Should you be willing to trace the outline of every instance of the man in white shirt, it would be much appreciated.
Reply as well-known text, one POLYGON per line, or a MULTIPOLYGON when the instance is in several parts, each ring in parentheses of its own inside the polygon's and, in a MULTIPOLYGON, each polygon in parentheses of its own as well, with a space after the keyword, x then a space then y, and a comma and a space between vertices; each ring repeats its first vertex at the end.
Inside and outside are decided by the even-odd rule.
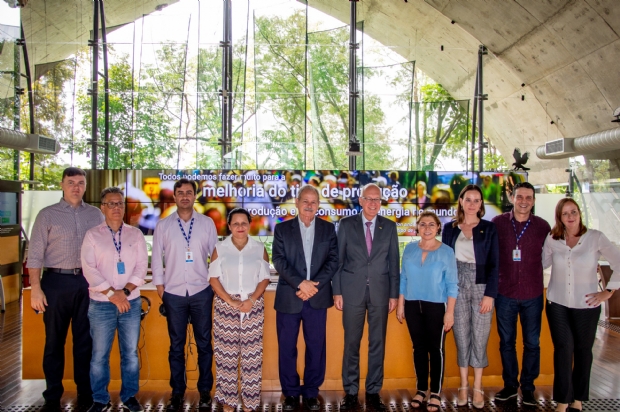
POLYGON ((207 259, 211 256, 217 240, 217 232, 212 219, 196 212, 193 208, 196 197, 196 182, 181 178, 174 185, 174 198, 177 211, 158 222, 154 234, 152 256, 153 283, 156 287, 166 310, 168 330, 170 339, 169 361, 171 372, 170 384, 172 388, 172 395, 166 407, 166 412, 175 412, 183 408, 184 395, 186 388, 185 350, 188 318, 192 325, 198 353, 198 363, 199 377, 197 385, 200 393, 199 410, 202 412, 211 409, 211 399, 210 392, 213 385, 212 362, 213 353, 211 340, 213 291, 209 283, 207 259))
POLYGON ((86 232, 81 251, 82 270, 89 285, 90 304, 88 310, 93 347, 90 365, 90 379, 93 395, 93 403, 88 412, 104 412, 111 408, 110 397, 108 387, 110 379, 109 370, 109 359, 114 337, 117 331, 121 357, 121 372, 122 382, 120 397, 124 408, 130 412, 143 412, 143 408, 135 397, 139 389, 139 363, 137 349, 140 331, 141 309, 140 293, 138 287, 144 283, 148 265, 148 257, 146 243, 141 230, 123 223, 125 204, 122 192, 118 187, 108 187, 101 192, 101 209, 105 217, 105 221, 86 232))

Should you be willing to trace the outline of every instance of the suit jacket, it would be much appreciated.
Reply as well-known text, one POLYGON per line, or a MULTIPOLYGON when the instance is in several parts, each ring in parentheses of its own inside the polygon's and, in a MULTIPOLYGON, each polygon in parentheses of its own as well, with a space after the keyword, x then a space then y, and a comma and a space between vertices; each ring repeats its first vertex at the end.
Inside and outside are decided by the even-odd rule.
MULTIPOLYGON (((479 224, 472 230, 474 246, 474 251, 476 263, 476 284, 486 284, 484 295, 494 298, 497 297, 499 273, 499 243, 498 236, 495 224, 489 221, 481 220, 479 224)), ((456 240, 461 232, 460 227, 452 227, 453 221, 444 225, 442 233, 442 242, 447 245, 455 249, 456 240)))
POLYGON ((399 263, 400 263, 397 230, 395 223, 381 216, 377 216, 374 232, 371 253, 369 257, 365 240, 365 230, 361 214, 341 219, 338 229, 338 240, 339 260, 338 269, 333 279, 333 285, 334 295, 342 295, 345 304, 361 305, 365 295, 366 284, 368 279, 371 304, 375 306, 387 305, 390 298, 398 299, 399 293, 400 276, 399 263))
MULTIPOLYGON (((302 311, 303 300, 296 296, 297 288, 306 277, 307 269, 300 228, 301 221, 297 218, 276 224, 272 249, 272 261, 279 275, 279 280, 276 291, 275 304, 275 310, 286 313, 298 313, 302 311)), ((338 266, 337 241, 334 225, 315 216, 315 231, 312 254, 310 280, 317 282, 319 291, 308 301, 314 309, 327 308, 333 306, 333 301, 331 281, 338 266)))

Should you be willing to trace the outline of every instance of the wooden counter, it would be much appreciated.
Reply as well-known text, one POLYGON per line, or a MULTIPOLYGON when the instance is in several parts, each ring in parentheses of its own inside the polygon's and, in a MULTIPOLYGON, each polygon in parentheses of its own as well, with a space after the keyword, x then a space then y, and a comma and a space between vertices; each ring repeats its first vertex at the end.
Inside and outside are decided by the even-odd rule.
MULTIPOLYGON (((152 303, 151 311, 142 323, 143 329, 140 341, 142 365, 140 374, 142 389, 165 390, 169 375, 168 357, 169 341, 165 319, 157 312, 161 301, 154 290, 145 290, 142 295, 149 297, 152 303)), ((412 356, 412 346, 406 325, 400 324, 393 313, 389 316, 385 365, 385 389, 415 388, 415 378, 412 356)), ((44 341, 44 327, 42 317, 30 309, 30 289, 25 289, 24 294, 24 310, 22 334, 22 363, 23 379, 43 379, 42 360, 44 341)), ((333 308, 328 310, 327 331, 327 359, 326 380, 322 388, 326 390, 342 390, 341 371, 344 336, 341 313, 333 308)), ((275 293, 268 291, 265 296, 266 307, 264 333, 263 390, 279 390, 275 312, 273 306, 275 293)), ((495 317, 493 317, 493 324, 488 347, 489 365, 484 371, 483 386, 503 386, 501 375, 502 369, 499 351, 499 338, 496 332, 495 317)), ((546 318, 543 314, 541 341, 541 374, 536 385, 551 385, 553 381, 553 348, 546 318)), ((458 387, 459 383, 455 344, 452 331, 446 337, 445 387, 458 387)), ((188 363, 188 388, 195 388, 196 372, 196 352, 195 347, 188 363)), ((111 359, 111 380, 120 380, 118 347, 115 341, 111 359)), ((66 356, 65 379, 73 379, 73 370, 71 336, 66 345, 66 356)), ((367 365, 367 336, 366 331, 362 339, 361 352, 361 376, 365 377, 367 365)), ((517 352, 520 361, 522 352, 521 329, 518 325, 517 352)), ((300 344, 298 367, 302 371, 304 361, 303 344, 300 344)), ((360 387, 364 387, 363 380, 360 387)))

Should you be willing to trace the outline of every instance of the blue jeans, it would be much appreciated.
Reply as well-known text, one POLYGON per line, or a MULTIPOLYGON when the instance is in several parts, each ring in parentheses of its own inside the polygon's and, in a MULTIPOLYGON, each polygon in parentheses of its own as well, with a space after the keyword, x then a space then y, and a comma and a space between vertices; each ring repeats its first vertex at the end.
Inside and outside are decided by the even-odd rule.
POLYGON ((139 363, 137 349, 140 331, 141 299, 137 298, 130 301, 131 308, 128 312, 121 314, 113 303, 91 300, 89 305, 88 316, 90 323, 90 332, 93 343, 92 358, 90 364, 90 378, 94 402, 106 403, 111 399, 107 389, 110 379, 110 373, 109 358, 116 331, 118 330, 119 344, 121 359, 121 374, 122 384, 120 394, 121 401, 125 402, 131 397, 135 396, 139 389, 139 363))
POLYGON ((214 292, 210 286, 193 296, 179 296, 164 292, 162 300, 166 310, 168 331, 170 339, 169 361, 171 374, 170 383, 173 394, 184 394, 186 389, 186 376, 185 351, 188 321, 191 323, 198 354, 198 362, 199 378, 197 384, 198 392, 210 392, 213 385, 212 363, 213 353, 211 338, 212 334, 212 307, 214 292))
POLYGON ((500 339, 500 351, 503 369, 502 375, 505 387, 511 387, 518 388, 520 384, 522 390, 531 391, 535 390, 534 381, 540 374, 540 338, 543 303, 543 296, 525 300, 512 299, 498 294, 495 303, 498 332, 500 339), (520 319, 524 346, 522 364, 522 369, 519 383, 519 365, 516 350, 517 324, 517 315, 520 319))

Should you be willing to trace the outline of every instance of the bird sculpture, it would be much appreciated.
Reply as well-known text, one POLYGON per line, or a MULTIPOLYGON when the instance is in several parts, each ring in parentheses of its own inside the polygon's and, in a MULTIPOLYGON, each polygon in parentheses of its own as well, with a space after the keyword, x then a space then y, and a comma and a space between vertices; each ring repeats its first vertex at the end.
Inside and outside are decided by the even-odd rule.
POLYGON ((515 148, 513 152, 513 156, 515 160, 515 162, 511 165, 514 167, 513 170, 516 171, 520 169, 524 171, 527 171, 531 169, 524 166, 527 162, 529 158, 529 152, 525 152, 522 156, 520 149, 519 148, 515 148))

